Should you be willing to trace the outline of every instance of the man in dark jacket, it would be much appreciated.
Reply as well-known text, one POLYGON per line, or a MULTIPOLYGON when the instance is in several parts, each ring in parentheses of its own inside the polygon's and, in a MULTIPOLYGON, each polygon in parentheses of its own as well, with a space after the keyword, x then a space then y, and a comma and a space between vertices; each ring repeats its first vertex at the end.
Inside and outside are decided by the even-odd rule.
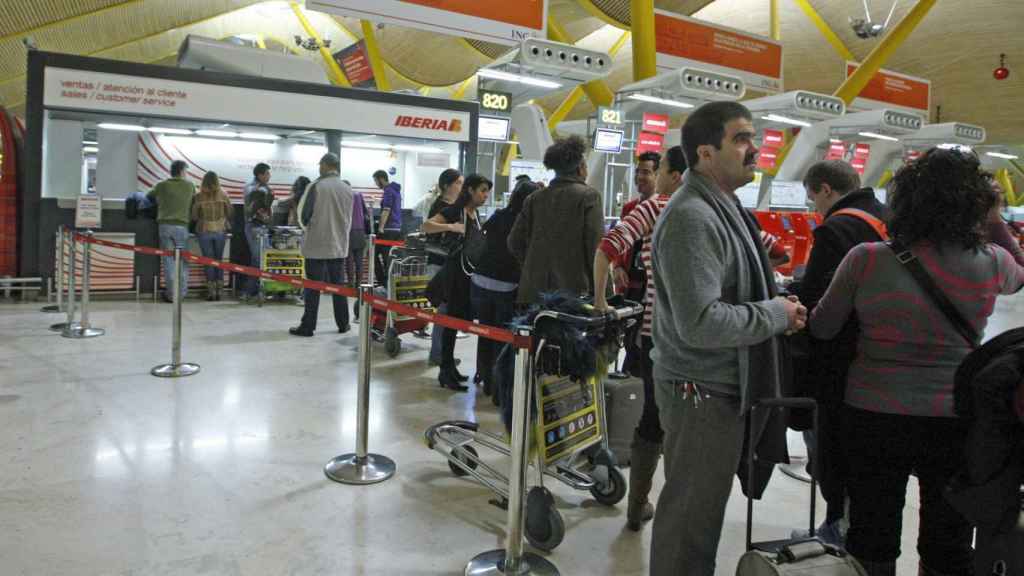
POLYGON ((517 304, 530 304, 538 302, 541 292, 563 290, 576 294, 590 294, 593 289, 593 263, 595 252, 604 232, 603 208, 600 193, 586 184, 587 172, 585 157, 587 146, 579 136, 572 136, 559 140, 545 151, 544 166, 556 172, 556 177, 548 187, 532 194, 527 200, 508 238, 508 249, 523 266, 517 297, 517 304))
MULTIPOLYGON (((805 175, 804 184, 809 200, 813 202, 816 211, 824 217, 824 222, 814 230, 814 240, 803 280, 790 288, 807 307, 810 313, 827 290, 838 267, 849 251, 860 243, 883 241, 877 228, 888 220, 888 208, 877 200, 871 188, 862 188, 858 174, 849 163, 839 160, 826 160, 814 164, 805 175)), ((811 449, 816 442, 819 456, 819 486, 828 506, 825 521, 817 534, 831 544, 842 545, 843 531, 840 526, 845 510, 845 484, 838 430, 838 408, 842 405, 847 369, 855 356, 858 327, 856 319, 851 319, 836 339, 828 342, 811 340, 806 369, 806 388, 819 400, 821 437, 805 436, 811 449)))

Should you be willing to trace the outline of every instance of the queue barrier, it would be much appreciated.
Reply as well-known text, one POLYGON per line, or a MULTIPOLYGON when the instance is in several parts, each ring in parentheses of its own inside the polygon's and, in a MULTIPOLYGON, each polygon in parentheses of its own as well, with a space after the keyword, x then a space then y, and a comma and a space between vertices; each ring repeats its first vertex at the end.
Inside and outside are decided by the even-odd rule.
MULTIPOLYGON (((358 292, 351 287, 269 273, 259 269, 196 255, 176 247, 173 251, 149 247, 124 244, 96 238, 89 233, 70 231, 72 255, 78 242, 82 242, 84 251, 83 306, 81 322, 74 322, 74 275, 75 257, 69 258, 68 291, 68 319, 65 335, 81 332, 88 328, 89 277, 88 273, 90 245, 96 244, 153 256, 169 256, 175 259, 175 289, 171 363, 155 367, 150 373, 160 377, 181 377, 199 372, 199 365, 181 362, 181 332, 183 261, 214 267, 244 275, 276 280, 300 287, 359 299, 361 311, 359 354, 359 385, 357 391, 357 423, 355 452, 334 457, 324 466, 324 473, 330 479, 344 484, 365 485, 385 481, 394 475, 397 465, 389 457, 368 452, 369 387, 371 372, 370 317, 372 308, 422 319, 438 325, 509 344, 518 349, 513 395, 514 419, 521 426, 514 427, 510 468, 510 503, 507 514, 507 530, 504 549, 486 552, 471 560, 467 570, 487 565, 503 574, 558 574, 557 569, 542 558, 523 550, 525 485, 528 450, 526 443, 526 389, 528 385, 527 370, 532 342, 531 330, 510 331, 411 307, 373 294, 373 265, 370 266, 370 282, 361 286, 358 292)), ((374 256, 374 245, 403 246, 401 241, 378 240, 371 234, 368 248, 371 263, 374 256)))

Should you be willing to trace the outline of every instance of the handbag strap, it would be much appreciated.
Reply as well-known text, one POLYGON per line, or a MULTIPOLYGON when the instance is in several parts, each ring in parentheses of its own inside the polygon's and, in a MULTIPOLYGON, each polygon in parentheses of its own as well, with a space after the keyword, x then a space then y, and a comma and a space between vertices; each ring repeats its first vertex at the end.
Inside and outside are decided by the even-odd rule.
POLYGON ((897 239, 893 239, 886 243, 896 256, 898 262, 914 277, 918 284, 928 295, 950 322, 961 336, 967 341, 971 348, 977 348, 976 342, 981 339, 976 330, 964 317, 934 280, 914 254, 897 239))
POLYGON ((859 219, 871 226, 882 241, 887 241, 890 239, 886 225, 883 221, 866 211, 854 208, 844 208, 833 213, 830 217, 841 215, 851 216, 859 219))

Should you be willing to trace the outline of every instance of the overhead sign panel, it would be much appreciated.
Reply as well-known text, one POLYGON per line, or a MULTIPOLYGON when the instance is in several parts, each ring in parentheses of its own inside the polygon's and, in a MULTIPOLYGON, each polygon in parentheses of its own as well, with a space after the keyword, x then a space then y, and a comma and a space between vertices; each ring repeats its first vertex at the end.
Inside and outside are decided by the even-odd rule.
POLYGON ((370 63, 364 40, 361 40, 333 54, 334 58, 343 70, 352 87, 376 89, 377 87, 372 67, 370 63))
POLYGON ((783 91, 782 44, 769 38, 717 25, 663 10, 655 10, 655 19, 657 66, 662 71, 680 68, 687 65, 693 65, 738 76, 744 80, 748 88, 763 92, 775 93, 783 91))
POLYGON ((380 22, 384 22, 485 41, 509 45, 516 44, 528 37, 546 37, 547 12, 548 0, 518 0, 500 3, 475 0, 307 0, 305 6, 309 9, 380 22))
MULTIPOLYGON (((851 107, 856 109, 901 108, 928 115, 930 110, 931 81, 926 79, 907 75, 887 70, 881 69, 872 78, 853 102, 851 107)), ((849 77, 858 67, 858 63, 846 62, 846 76, 849 77)))
POLYGON ((52 67, 45 69, 44 106, 51 108, 62 108, 119 114, 175 117, 222 122, 262 124, 267 121, 267 110, 274 110, 274 121, 279 125, 298 128, 343 130, 372 134, 467 142, 470 135, 470 114, 465 112, 308 94, 289 93, 258 89, 52 67))

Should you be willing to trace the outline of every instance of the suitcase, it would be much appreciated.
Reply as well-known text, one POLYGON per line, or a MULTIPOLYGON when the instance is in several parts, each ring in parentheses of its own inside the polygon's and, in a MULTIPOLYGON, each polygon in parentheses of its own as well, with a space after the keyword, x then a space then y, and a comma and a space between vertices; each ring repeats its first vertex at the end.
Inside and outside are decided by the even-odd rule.
MULTIPOLYGON (((810 491, 810 539, 792 539, 754 543, 752 539, 753 511, 753 499, 748 495, 746 536, 747 552, 741 557, 736 570, 736 576, 804 576, 868 576, 854 558, 841 549, 824 543, 814 537, 815 526, 816 484, 812 476, 810 491)), ((752 428, 750 424, 754 412, 758 410, 795 409, 812 411, 813 429, 818 432, 817 403, 811 398, 779 398, 757 402, 747 417, 748 435, 752 428)), ((753 486, 754 443, 748 437, 748 486, 753 486)))
POLYGON ((609 448, 614 455, 619 466, 624 467, 629 466, 631 459, 631 447, 634 431, 642 415, 644 398, 643 381, 639 378, 629 377, 624 379, 606 378, 605 383, 605 405, 607 428, 606 432, 609 448))

